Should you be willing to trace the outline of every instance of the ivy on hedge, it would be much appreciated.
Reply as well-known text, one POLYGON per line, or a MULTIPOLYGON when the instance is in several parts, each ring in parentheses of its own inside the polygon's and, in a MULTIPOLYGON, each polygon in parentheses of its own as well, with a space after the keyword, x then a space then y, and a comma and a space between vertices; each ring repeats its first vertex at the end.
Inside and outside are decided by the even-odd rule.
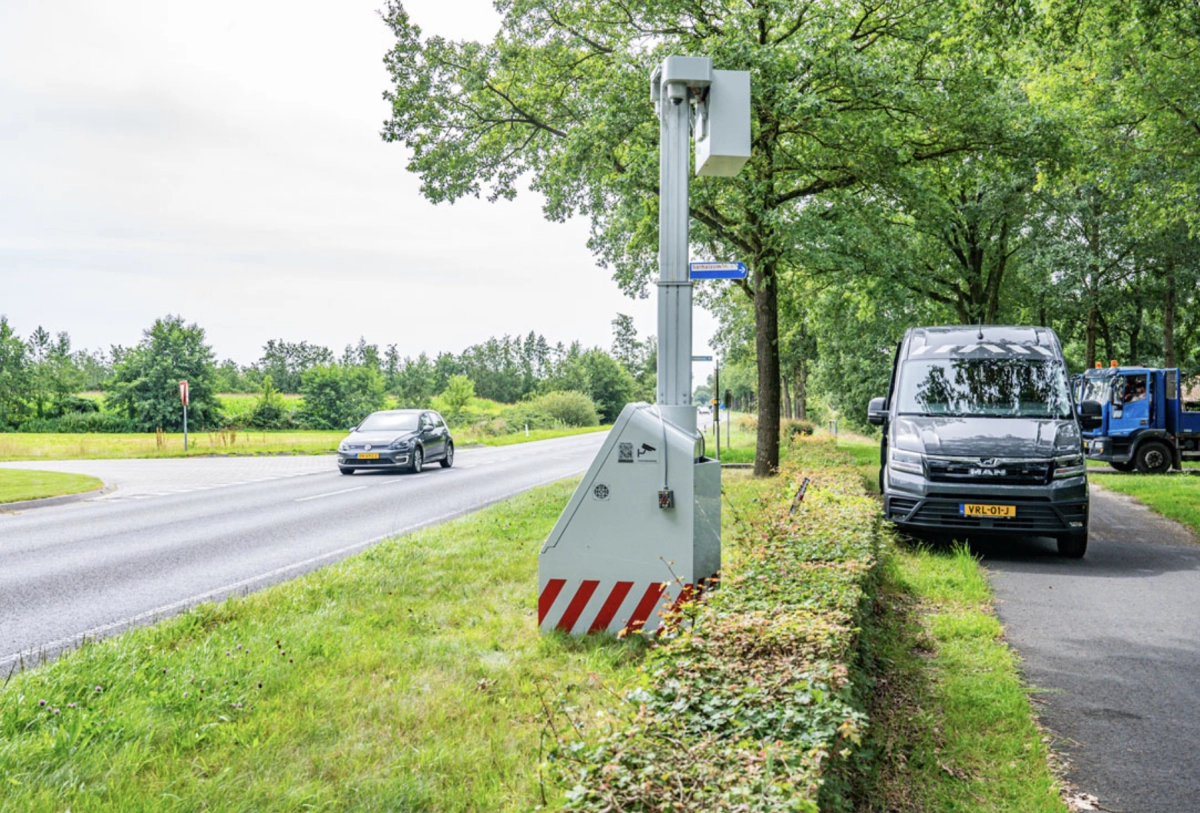
POLYGON ((726 542, 727 575, 720 589, 681 612, 678 631, 651 649, 643 667, 643 680, 597 723, 561 726, 550 764, 569 791, 565 809, 588 811, 795 811, 807 813, 844 807, 835 769, 855 752, 867 724, 852 678, 860 623, 872 597, 881 536, 878 506, 863 494, 860 476, 828 441, 802 440, 777 479, 755 486, 763 492, 737 517, 735 538, 726 542), (811 480, 798 511, 788 512, 794 493, 806 476, 811 480))

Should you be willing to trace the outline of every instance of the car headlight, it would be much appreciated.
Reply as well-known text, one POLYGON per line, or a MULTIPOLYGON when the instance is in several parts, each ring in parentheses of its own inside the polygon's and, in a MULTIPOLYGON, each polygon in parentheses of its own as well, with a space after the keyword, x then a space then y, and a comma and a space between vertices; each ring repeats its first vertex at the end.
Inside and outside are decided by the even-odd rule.
POLYGON ((338 450, 340 452, 345 452, 349 451, 347 442, 343 442, 339 443, 338 450))
POLYGON ((1058 479, 1067 478, 1081 475, 1086 472, 1086 465, 1082 455, 1069 455, 1056 458, 1053 478, 1058 479))
POLYGON ((392 442, 389 447, 390 450, 401 451, 406 450, 409 448, 411 441, 406 439, 400 439, 392 442))
POLYGON ((923 456, 918 453, 900 450, 893 448, 889 450, 889 466, 895 471, 899 471, 917 474, 923 474, 923 456))

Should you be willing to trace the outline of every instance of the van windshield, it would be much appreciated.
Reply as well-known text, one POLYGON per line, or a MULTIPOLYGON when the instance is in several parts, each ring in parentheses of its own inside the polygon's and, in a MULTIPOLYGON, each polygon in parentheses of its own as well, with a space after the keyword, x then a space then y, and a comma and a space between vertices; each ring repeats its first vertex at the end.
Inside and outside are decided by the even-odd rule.
POLYGON ((950 358, 912 360, 904 363, 899 384, 898 409, 899 414, 964 417, 1021 417, 1068 419, 1073 416, 1064 366, 1056 361, 1040 361, 1015 358, 950 358))

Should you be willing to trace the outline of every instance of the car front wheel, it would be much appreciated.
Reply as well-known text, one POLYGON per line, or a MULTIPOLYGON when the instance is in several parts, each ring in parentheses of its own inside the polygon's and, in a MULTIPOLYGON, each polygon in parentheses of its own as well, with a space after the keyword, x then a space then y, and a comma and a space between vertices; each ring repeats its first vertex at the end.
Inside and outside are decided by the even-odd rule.
POLYGON ((342 475, 351 475, 355 472, 353 468, 338 466, 339 470, 342 475))
POLYGON ((444 468, 449 468, 453 465, 454 455, 454 447, 452 443, 447 443, 446 452, 444 458, 440 461, 440 465, 444 468))
POLYGON ((415 474, 421 472, 423 467, 423 451, 420 447, 416 447, 413 452, 412 460, 410 466, 410 471, 415 474))

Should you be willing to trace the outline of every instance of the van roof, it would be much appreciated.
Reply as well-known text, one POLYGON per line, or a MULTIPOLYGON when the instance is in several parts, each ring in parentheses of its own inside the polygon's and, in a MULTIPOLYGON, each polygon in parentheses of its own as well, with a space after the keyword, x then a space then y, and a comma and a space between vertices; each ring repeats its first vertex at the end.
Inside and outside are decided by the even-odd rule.
POLYGON ((907 331, 905 357, 986 356, 1023 356, 1047 358, 1055 358, 1061 353, 1057 337, 1051 329, 1043 327, 1017 326, 982 326, 960 325, 912 328, 907 331))

